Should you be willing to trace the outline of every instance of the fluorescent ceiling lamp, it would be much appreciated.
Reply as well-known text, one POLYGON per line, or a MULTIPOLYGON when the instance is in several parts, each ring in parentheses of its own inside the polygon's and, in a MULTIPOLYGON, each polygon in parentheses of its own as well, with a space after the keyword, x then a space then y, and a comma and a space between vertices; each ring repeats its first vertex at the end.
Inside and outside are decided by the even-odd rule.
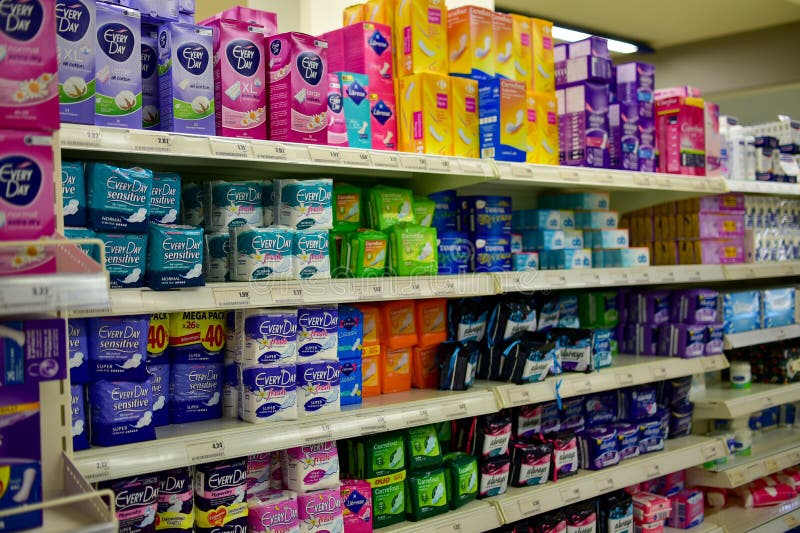
MULTIPOLYGON (((555 39, 566 42, 573 42, 582 40, 591 36, 590 34, 557 26, 553 26, 552 31, 552 35, 555 39)), ((624 54, 636 53, 639 47, 631 43, 608 38, 608 49, 613 52, 624 54)))

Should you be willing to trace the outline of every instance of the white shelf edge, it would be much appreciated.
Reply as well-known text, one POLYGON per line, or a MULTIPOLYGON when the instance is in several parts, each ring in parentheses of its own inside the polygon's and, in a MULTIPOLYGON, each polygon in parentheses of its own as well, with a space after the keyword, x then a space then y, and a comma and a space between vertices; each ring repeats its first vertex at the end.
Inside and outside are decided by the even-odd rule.
POLYGON ((582 470, 577 474, 554 483, 525 488, 509 488, 507 494, 486 500, 498 506, 505 523, 510 523, 553 510, 641 482, 699 464, 726 455, 727 447, 723 441, 714 438, 689 436, 667 442, 665 451, 648 454, 624 461, 616 466, 597 471, 582 470))
POLYGON ((691 485, 696 485, 732 489, 746 484, 759 478, 779 472, 784 469, 795 465, 800 464, 800 431, 781 428, 763 434, 760 438, 754 439, 751 456, 730 456, 728 462, 722 465, 716 470, 708 470, 701 467, 694 468, 689 471, 688 480, 691 485))
POLYGON ((754 509, 747 509, 740 507, 731 507, 711 512, 707 511, 706 518, 719 525, 728 533, 783 533, 788 530, 800 526, 800 495, 794 499, 777 506, 754 509))
POLYGON ((439 533, 480 533, 498 528, 503 524, 500 516, 496 507, 484 501, 472 501, 460 509, 450 511, 445 514, 416 522, 407 521, 380 529, 388 533, 409 533, 419 531, 423 531, 439 533))
POLYGON ((707 518, 700 524, 690 529, 682 529, 667 527, 664 528, 665 533, 725 533, 724 529, 719 525, 709 522, 707 518))
POLYGON ((442 421, 493 413, 499 410, 494 393, 486 388, 475 387, 465 392, 446 392, 423 389, 368 398, 361 407, 347 407, 340 412, 291 421, 253 424, 233 419, 219 419, 182 425, 171 425, 156 429, 159 439, 141 443, 112 447, 94 447, 85 451, 76 452, 74 460, 81 473, 91 482, 130 476, 184 466, 304 445, 402 429, 442 421))
POLYGON ((720 355, 688 359, 663 357, 619 355, 614 357, 613 366, 591 373, 567 373, 557 376, 550 376, 542 382, 522 385, 507 384, 502 386, 488 381, 481 384, 494 386, 502 408, 507 408, 555 400, 555 382, 561 380, 560 394, 562 398, 578 396, 636 385, 719 370, 727 368, 728 362, 724 355, 720 355))
POLYGON ((780 195, 795 196, 800 195, 800 184, 772 182, 754 181, 749 181, 729 180, 727 183, 728 189, 732 192, 739 192, 753 194, 759 194, 780 195))
POLYGON ((727 383, 721 383, 711 387, 692 396, 695 407, 694 412, 694 419, 732 419, 775 406, 800 401, 800 382, 780 385, 753 383, 750 389, 731 389, 727 383))
POLYGON ((774 342, 800 337, 800 325, 795 324, 780 327, 763 329, 734 334, 729 334, 725 335, 724 348, 728 350, 774 342))

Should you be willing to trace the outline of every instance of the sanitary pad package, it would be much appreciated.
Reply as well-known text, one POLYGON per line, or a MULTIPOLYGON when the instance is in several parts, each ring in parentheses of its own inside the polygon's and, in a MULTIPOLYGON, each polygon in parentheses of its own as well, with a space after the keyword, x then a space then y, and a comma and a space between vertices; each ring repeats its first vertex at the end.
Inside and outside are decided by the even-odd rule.
POLYGON ((93 381, 105 380, 116 381, 143 382, 148 379, 145 363, 147 350, 147 338, 149 327, 149 315, 121 317, 90 318, 88 332, 91 377, 93 381))
POLYGON ((88 163, 87 168, 87 199, 89 210, 89 227, 96 231, 117 231, 127 233, 146 233, 150 210, 153 180, 153 171, 140 168, 127 169, 101 163, 88 163))
POLYGON ((333 225, 333 216, 332 205, 333 191, 332 180, 328 179, 306 180, 285 179, 275 181, 276 211, 276 223, 295 229, 331 229, 333 225))
POLYGON ((58 56, 59 60, 58 71, 60 114, 61 121, 67 123, 93 124, 95 115, 95 66, 94 41, 96 34, 96 15, 95 2, 91 0, 76 0, 68 4, 64 3, 57 4, 56 11, 58 56))
POLYGON ((241 372, 241 387, 239 393, 239 401, 241 406, 240 417, 247 422, 256 423, 285 420, 294 420, 298 417, 297 394, 297 380, 296 369, 294 365, 281 366, 277 365, 260 365, 245 367, 241 372))
POLYGON ((203 266, 204 246, 203 229, 190 226, 151 224, 148 241, 148 259, 147 276, 148 286, 155 290, 203 286, 205 283, 203 275, 203 266))
POLYGON ((111 286, 113 288, 119 287, 130 288, 140 287, 144 284, 147 252, 147 236, 116 233, 99 233, 95 236, 103 241, 106 258, 106 269, 109 273, 111 286))
POLYGON ((231 265, 230 278, 235 281, 287 280, 292 278, 292 247, 294 238, 293 231, 287 228, 278 227, 264 228, 249 226, 242 226, 231 229, 230 245, 231 253, 230 257, 231 265))
POLYGON ((302 417, 331 412, 340 411, 340 368, 338 363, 333 361, 322 361, 314 363, 302 363, 297 366, 298 384, 298 415, 302 417))
POLYGON ((111 446, 152 440, 156 438, 152 412, 153 399, 151 382, 124 382, 98 381, 89 386, 89 400, 92 407, 91 414, 91 444, 99 446, 111 446))

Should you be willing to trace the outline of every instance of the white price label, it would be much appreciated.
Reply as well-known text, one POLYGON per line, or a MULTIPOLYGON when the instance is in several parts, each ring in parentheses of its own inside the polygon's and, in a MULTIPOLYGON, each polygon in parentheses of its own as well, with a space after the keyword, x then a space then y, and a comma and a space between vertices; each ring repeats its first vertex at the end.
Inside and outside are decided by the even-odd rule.
POLYGON ((667 378, 667 368, 664 366, 659 366, 652 368, 652 376, 657 380, 663 380, 667 378))
POLYGON ((90 482, 103 480, 109 478, 111 475, 111 467, 110 460, 106 458, 91 461, 88 472, 83 472, 85 479, 90 482))
MULTIPOLYGON (((532 403, 531 396, 528 390, 513 390, 509 392, 509 399, 512 406, 517 406, 526 405, 532 403)), ((522 387, 521 385, 516 387, 522 387)))
POLYGON ((303 435, 303 440, 306 444, 322 442, 334 440, 332 428, 330 424, 322 424, 318 425, 314 424, 309 424, 301 428, 303 435))
POLYGON ((341 151, 329 148, 310 146, 309 151, 311 159, 314 163, 323 164, 342 164, 342 158, 341 151))
POLYGON ((304 299, 304 293, 302 285, 296 282, 287 282, 273 282, 273 286, 270 287, 270 292, 273 303, 281 305, 288 304, 296 304, 303 303, 304 299))
POLYGON ((576 487, 572 488, 562 488, 560 491, 561 497, 563 502, 567 504, 575 502, 581 500, 581 492, 580 487, 576 487))
POLYGON ((541 509, 541 505, 540 500, 536 499, 529 500, 525 499, 521 499, 518 503, 520 514, 524 517, 530 516, 539 513, 541 509))
POLYGON ((591 381, 589 379, 585 379, 578 382, 575 386, 575 392, 579 395, 590 393, 593 389, 591 381))
POLYGON ((55 300, 55 292, 49 285, 30 285, 23 283, 15 285, 7 285, 0 288, 0 304, 7 309, 41 309, 51 306, 55 300))
POLYGON ((697 179, 691 179, 690 181, 692 189, 698 191, 707 191, 709 188, 708 184, 702 177, 697 179))
POLYGON ((688 280, 692 282, 698 282, 703 280, 702 272, 699 270, 693 270, 689 273, 688 278, 688 280))
POLYGON ((446 158, 437 158, 436 157, 428 159, 428 169, 432 172, 447 173, 451 173, 454 169, 452 164, 450 160, 446 158))
POLYGON ((454 533, 463 531, 461 521, 455 521, 435 528, 436 533, 454 533))
POLYGON ((462 173, 466 175, 487 175, 486 171, 487 167, 478 161, 467 159, 463 159, 460 161, 460 165, 462 173))
POLYGON ((215 440, 190 443, 186 445, 187 456, 190 463, 195 464, 209 462, 215 460, 225 458, 225 448, 224 441, 220 439, 215 440))
POLYGON ((384 298, 384 286, 382 282, 378 281, 371 283, 365 284, 356 290, 356 296, 361 300, 379 300, 384 298))
POLYGON ((373 166, 380 168, 384 168, 395 169, 399 168, 400 164, 399 158, 397 155, 386 152, 377 151, 371 154, 373 166))
POLYGON ((405 418, 404 421, 406 427, 416 426, 425 424, 429 422, 431 418, 428 410, 423 409, 412 413, 405 418))
POLYGON ((102 135, 99 127, 91 126, 82 126, 78 127, 66 127, 61 130, 61 142, 65 147, 94 148, 101 146, 102 142, 102 135))
POLYGON ((658 282, 665 283, 675 283, 675 280, 676 281, 674 272, 670 271, 668 272, 663 272, 659 278, 658 282))
POLYGON ((164 153, 171 153, 173 150, 172 136, 167 133, 152 132, 141 130, 132 130, 130 134, 132 149, 136 151, 164 153))
POLYGON ((580 276, 584 283, 588 285, 599 285, 601 282, 601 277, 599 273, 588 271, 583 271, 580 276))
POLYGON ((565 275, 555 275, 557 276, 552 276, 549 280, 552 285, 561 286, 563 286, 567 284, 567 279, 565 275))
POLYGON ((511 173, 513 177, 522 178, 533 178, 534 173, 533 168, 524 164, 515 164, 511 166, 511 173))
POLYGON ((622 271, 622 272, 618 271, 614 273, 613 277, 617 283, 627 283, 629 280, 629 276, 627 272, 622 271))
POLYGON ((213 288, 213 296, 217 307, 220 308, 247 307, 252 305, 251 290, 246 288, 213 288))
POLYGON ((375 416, 367 419, 361 423, 360 428, 361 435, 365 435, 384 432, 388 430, 388 425, 385 416, 375 416))
POLYGON ((735 471, 731 476, 732 484, 733 482, 734 486, 739 486, 745 483, 746 481, 744 473, 737 471, 735 471))
POLYGON ((401 157, 401 161, 402 167, 406 169, 417 170, 422 170, 424 171, 428 169, 428 159, 424 156, 407 155, 401 157))
POLYGON ((623 386, 631 385, 634 381, 634 375, 630 372, 619 372, 617 376, 618 383, 623 386))
POLYGON ((716 357, 713 356, 709 357, 705 357, 701 358, 701 364, 704 372, 710 372, 721 369, 720 364, 720 359, 716 357))
POLYGON ((789 459, 790 463, 792 466, 796 465, 800 463, 800 452, 796 451, 795 452, 791 452, 789 455, 789 459))
POLYGON ((634 183, 639 186, 646 187, 651 187, 653 184, 653 180, 650 175, 644 175, 638 174, 634 176, 634 183))
POLYGON ((778 463, 775 459, 769 458, 764 461, 764 465, 766 469, 768 474, 774 473, 781 469, 778 463))
POLYGON ((289 153, 286 146, 282 143, 268 142, 253 142, 252 147, 255 159, 265 161, 289 161, 289 153))
POLYGON ((240 159, 248 159, 253 157, 253 152, 249 140, 236 140, 230 141, 213 138, 210 141, 212 154, 216 157, 240 159))
POLYGON ((354 166, 371 166, 372 163, 369 154, 365 151, 353 151, 348 150, 344 151, 341 151, 341 159, 343 164, 354 166))
POLYGON ((661 474, 660 466, 658 464, 654 464, 647 467, 645 472, 646 476, 647 479, 651 479, 657 477, 659 477, 661 474))
POLYGON ((596 486, 598 490, 602 493, 612 491, 615 487, 615 483, 612 477, 601 479, 596 480, 596 486))
POLYGON ((450 419, 462 418, 468 416, 469 412, 468 407, 466 402, 458 402, 460 403, 450 404, 445 407, 443 411, 445 415, 445 418, 450 419))
POLYGON ((597 179, 599 182, 609 184, 614 183, 615 179, 615 175, 611 174, 602 174, 602 173, 597 176, 597 179))
POLYGON ((768 396, 764 398, 763 401, 764 406, 768 408, 773 406, 774 402, 773 398, 770 396, 768 396))
POLYGON ((748 481, 754 480, 764 476, 766 473, 764 469, 764 465, 760 463, 756 463, 748 466, 745 471, 745 476, 748 481))
POLYGON ((706 446, 701 449, 701 453, 705 460, 709 460, 715 458, 717 455, 717 451, 715 446, 711 445, 710 446, 706 446))
POLYGON ((646 271, 638 271, 633 273, 633 282, 640 284, 649 284, 651 280, 650 279, 650 273, 646 271))
POLYGON ((666 189, 671 189, 673 186, 673 182, 671 178, 667 177, 656 176, 656 183, 657 183, 659 187, 666 189))

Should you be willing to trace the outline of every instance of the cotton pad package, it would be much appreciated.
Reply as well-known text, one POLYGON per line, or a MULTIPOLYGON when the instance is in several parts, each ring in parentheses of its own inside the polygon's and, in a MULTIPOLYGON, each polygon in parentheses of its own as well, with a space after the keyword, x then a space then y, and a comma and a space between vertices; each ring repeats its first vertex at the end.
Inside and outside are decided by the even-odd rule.
POLYGON ((281 453, 281 462, 286 485, 289 489, 303 494, 313 491, 334 488, 338 489, 340 468, 337 447, 335 442, 325 442, 287 449, 281 453))

